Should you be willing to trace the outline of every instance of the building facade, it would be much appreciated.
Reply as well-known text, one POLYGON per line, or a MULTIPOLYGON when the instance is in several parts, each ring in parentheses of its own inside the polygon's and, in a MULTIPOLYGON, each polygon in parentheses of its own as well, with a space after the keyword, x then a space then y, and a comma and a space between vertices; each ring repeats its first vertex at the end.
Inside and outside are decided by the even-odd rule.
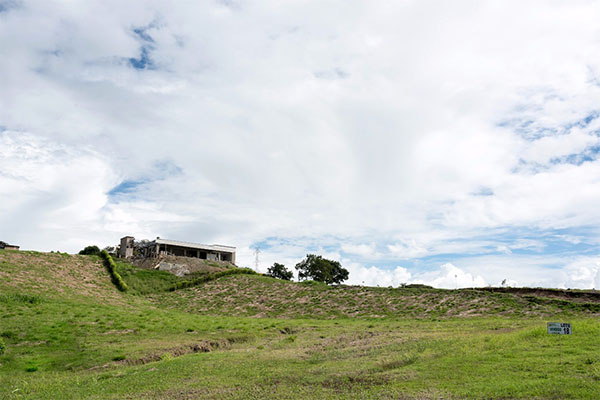
POLYGON ((235 264, 236 248, 231 246, 217 245, 209 245, 180 241, 157 238, 152 241, 143 240, 136 243, 134 236, 126 236, 121 239, 119 250, 119 256, 123 258, 132 258, 136 257, 145 258, 152 258, 167 255, 189 257, 217 261, 223 261, 235 264))

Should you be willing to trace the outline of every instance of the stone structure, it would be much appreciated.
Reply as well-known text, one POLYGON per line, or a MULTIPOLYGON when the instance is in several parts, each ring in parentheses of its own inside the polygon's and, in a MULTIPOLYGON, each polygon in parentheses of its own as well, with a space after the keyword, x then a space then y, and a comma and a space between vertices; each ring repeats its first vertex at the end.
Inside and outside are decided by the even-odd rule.
POLYGON ((134 237, 130 236, 126 236, 122 238, 121 238, 120 242, 119 251, 119 257, 124 258, 132 258, 134 254, 134 237))
POLYGON ((0 249, 13 250, 19 250, 20 248, 20 246, 15 245, 11 245, 5 242, 1 241, 0 242, 0 249))
POLYGON ((208 245, 157 238, 152 241, 143 240, 138 242, 131 236, 126 236, 121 239, 119 250, 119 256, 123 258, 151 258, 158 257, 162 255, 168 255, 188 257, 217 261, 226 261, 235 264, 236 247, 220 245, 208 245))

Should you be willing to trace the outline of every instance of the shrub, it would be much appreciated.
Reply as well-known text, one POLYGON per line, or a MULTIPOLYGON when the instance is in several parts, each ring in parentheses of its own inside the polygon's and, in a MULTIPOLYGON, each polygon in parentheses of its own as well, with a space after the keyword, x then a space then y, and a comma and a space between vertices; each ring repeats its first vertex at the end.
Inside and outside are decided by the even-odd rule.
POLYGON ((103 249, 104 250, 105 250, 112 256, 117 256, 117 252, 115 247, 113 246, 108 246, 103 249))
POLYGON ((34 372, 38 370, 38 366, 34 364, 29 364, 25 369, 26 372, 34 372))
POLYGON ((113 284, 121 291, 128 291, 128 286, 117 271, 115 262, 106 250, 101 250, 100 255, 104 262, 104 264, 108 271, 111 277, 113 284))
POLYGON ((99 256, 101 252, 98 246, 93 245, 85 247, 83 250, 82 249, 79 253, 79 255, 95 255, 99 256))

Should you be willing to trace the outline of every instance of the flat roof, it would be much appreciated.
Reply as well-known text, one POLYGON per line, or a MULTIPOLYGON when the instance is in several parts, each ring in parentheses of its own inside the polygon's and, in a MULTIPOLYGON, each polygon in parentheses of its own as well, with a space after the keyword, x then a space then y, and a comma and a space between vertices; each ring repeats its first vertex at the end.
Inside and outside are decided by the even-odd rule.
POLYGON ((235 252, 236 248, 232 246, 219 245, 215 244, 211 245, 202 244, 173 240, 165 239, 161 239, 157 238, 154 242, 158 244, 162 244, 176 246, 192 248, 206 250, 218 251, 231 253, 235 252))

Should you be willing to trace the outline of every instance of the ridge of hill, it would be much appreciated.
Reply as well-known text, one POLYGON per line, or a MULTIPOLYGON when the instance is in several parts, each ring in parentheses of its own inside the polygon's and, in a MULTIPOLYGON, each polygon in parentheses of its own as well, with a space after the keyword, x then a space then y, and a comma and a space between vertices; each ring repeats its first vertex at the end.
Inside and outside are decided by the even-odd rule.
POLYGON ((135 267, 124 260, 117 260, 117 269, 131 290, 129 295, 116 291, 99 257, 48 253, 4 251, 0 253, 0 288, 4 292, 22 292, 58 298, 86 298, 113 304, 148 302, 155 306, 207 315, 224 315, 283 318, 327 318, 350 317, 371 318, 394 317, 426 318, 487 316, 491 315, 542 316, 560 313, 595 315, 600 314, 600 291, 589 291, 534 288, 476 288, 452 290, 427 288, 395 288, 352 286, 329 286, 315 282, 290 282, 259 275, 240 275, 220 276, 194 287, 168 292, 178 283, 224 271, 225 267, 211 266, 181 277, 165 271, 135 267))

